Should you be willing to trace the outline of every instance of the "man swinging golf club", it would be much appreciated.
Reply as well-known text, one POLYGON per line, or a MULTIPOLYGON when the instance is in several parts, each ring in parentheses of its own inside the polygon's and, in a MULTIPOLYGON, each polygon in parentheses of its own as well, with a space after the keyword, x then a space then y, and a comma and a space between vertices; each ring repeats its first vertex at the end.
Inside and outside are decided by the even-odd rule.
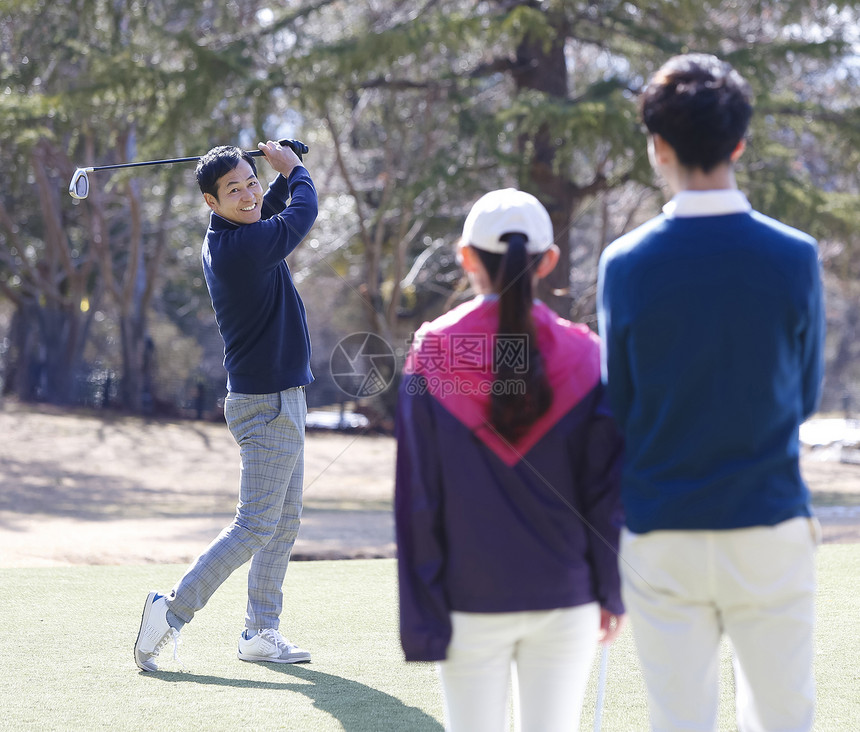
POLYGON ((235 569, 250 560, 245 628, 239 639, 238 656, 241 660, 289 663, 310 661, 310 654, 285 639, 278 630, 283 601, 282 586, 301 517, 306 401, 304 387, 313 380, 310 368, 310 343, 305 311, 285 259, 302 241, 315 222, 319 203, 312 179, 291 147, 270 141, 257 146, 278 175, 264 195, 252 155, 234 146, 215 147, 200 159, 196 172, 199 187, 212 213, 202 248, 203 269, 224 346, 227 373, 226 422, 240 449, 241 467, 239 498, 235 519, 199 556, 169 594, 150 592, 146 599, 134 651, 136 665, 143 671, 157 671, 156 656, 172 639, 176 645, 179 632, 235 569))

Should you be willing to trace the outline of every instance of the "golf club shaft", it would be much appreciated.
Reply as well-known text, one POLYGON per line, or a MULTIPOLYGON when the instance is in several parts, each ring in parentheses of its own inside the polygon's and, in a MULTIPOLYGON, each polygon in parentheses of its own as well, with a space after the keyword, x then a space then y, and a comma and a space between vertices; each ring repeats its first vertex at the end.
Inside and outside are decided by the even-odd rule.
POLYGON ((601 654, 597 685, 597 696, 594 721, 594 732, 601 732, 606 681, 609 656, 609 645, 604 644, 601 650, 601 654))
MULTIPOLYGON (((201 156, 193 156, 189 157, 128 163, 88 167, 84 169, 89 172, 105 170, 146 166, 193 162, 199 160, 201 156)), ((291 147, 301 160, 302 153, 307 151, 305 145, 303 150, 296 148, 297 141, 289 140, 285 140, 278 141, 282 145, 291 147)), ((245 151, 250 155, 255 157, 262 156, 264 153, 260 150, 245 151)))
POLYGON ((200 159, 199 156, 191 157, 140 162, 116 164, 99 166, 88 167, 84 169, 88 172, 115 169, 140 167, 145 166, 170 164, 196 161, 200 159))

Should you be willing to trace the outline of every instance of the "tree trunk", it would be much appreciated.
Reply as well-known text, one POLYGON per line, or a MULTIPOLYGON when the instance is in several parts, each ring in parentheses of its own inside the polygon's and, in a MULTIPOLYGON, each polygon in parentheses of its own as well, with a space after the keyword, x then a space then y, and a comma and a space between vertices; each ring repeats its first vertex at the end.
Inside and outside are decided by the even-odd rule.
POLYGON ((38 325, 35 304, 19 304, 13 314, 10 332, 10 343, 7 351, 4 378, 4 393, 13 394, 22 401, 35 401, 38 397, 40 361, 38 357, 38 325))
POLYGON ((71 404, 74 400, 74 391, 75 379, 80 366, 77 356, 82 352, 83 344, 80 339, 83 331, 80 315, 67 308, 49 307, 39 309, 39 318, 44 356, 44 399, 53 404, 71 404))
MULTIPOLYGON (((523 134, 520 139, 520 150, 523 156, 529 155, 529 163, 522 187, 533 193, 546 207, 551 217, 556 244, 561 251, 559 264, 552 273, 541 281, 538 288, 538 297, 562 317, 570 318, 572 303, 570 292, 570 243, 569 228, 576 205, 576 190, 562 173, 556 169, 555 162, 557 145, 548 126, 544 123, 532 133, 523 134)), ((517 61, 513 76, 517 91, 534 90, 564 100, 568 95, 567 69, 564 51, 566 33, 562 27, 566 23, 563 13, 556 13, 548 19, 551 27, 559 29, 548 44, 544 38, 525 37, 517 49, 517 61)))
POLYGON ((144 369, 145 335, 144 319, 138 314, 121 317, 120 326, 122 350, 122 378, 120 392, 121 403, 124 408, 135 413, 141 413, 150 410, 152 405, 151 396, 144 393, 144 369))
POLYGON ((18 305, 14 313, 10 335, 10 346, 7 353, 4 380, 4 393, 14 394, 22 401, 42 401, 62 405, 75 402, 75 380, 80 371, 89 325, 89 317, 84 313, 56 306, 42 307, 33 302, 25 302, 18 305))

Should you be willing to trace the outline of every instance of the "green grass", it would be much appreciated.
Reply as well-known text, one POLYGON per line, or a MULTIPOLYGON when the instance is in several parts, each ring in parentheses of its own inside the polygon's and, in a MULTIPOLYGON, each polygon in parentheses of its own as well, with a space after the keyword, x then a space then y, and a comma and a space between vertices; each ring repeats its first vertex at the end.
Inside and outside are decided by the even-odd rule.
MULTIPOLYGON (((405 664, 397 638, 395 565, 390 559, 334 562, 293 562, 287 575, 287 609, 281 626, 285 634, 313 652, 313 664, 296 665, 244 664, 235 657, 236 640, 243 625, 245 571, 236 572, 183 632, 182 670, 170 660, 159 673, 143 674, 133 665, 132 648, 146 591, 171 587, 185 567, 178 566, 48 568, 0 570, 0 628, 0 730, 138 730, 150 727, 182 730, 408 731, 441 729, 441 698, 435 668, 430 664, 405 664)), ((817 672, 819 701, 818 730, 860 730, 860 591, 860 545, 824 546, 819 555, 819 610, 817 672)), ((603 727, 607 732, 648 729, 644 689, 629 630, 611 648, 603 727)), ((728 650, 724 649, 721 730, 734 729, 732 682, 728 650)), ((598 654, 585 705, 581 729, 592 730, 598 654)))

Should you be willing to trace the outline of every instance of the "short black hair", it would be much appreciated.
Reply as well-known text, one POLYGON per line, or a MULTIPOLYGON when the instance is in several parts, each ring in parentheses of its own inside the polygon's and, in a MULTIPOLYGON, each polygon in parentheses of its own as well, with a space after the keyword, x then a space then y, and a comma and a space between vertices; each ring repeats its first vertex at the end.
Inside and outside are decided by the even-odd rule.
POLYGON ((649 133, 660 135, 674 150, 681 164, 692 169, 698 168, 707 173, 719 164, 730 160, 733 151, 745 136, 752 114, 752 94, 749 85, 739 73, 728 63, 708 54, 686 54, 673 57, 655 73, 640 97, 641 118, 649 133))
POLYGON ((237 167, 242 160, 248 162, 254 174, 257 174, 254 158, 246 151, 234 146, 219 146, 213 148, 200 158, 196 168, 196 176, 198 184, 202 193, 208 193, 218 198, 217 183, 219 179, 237 167))

